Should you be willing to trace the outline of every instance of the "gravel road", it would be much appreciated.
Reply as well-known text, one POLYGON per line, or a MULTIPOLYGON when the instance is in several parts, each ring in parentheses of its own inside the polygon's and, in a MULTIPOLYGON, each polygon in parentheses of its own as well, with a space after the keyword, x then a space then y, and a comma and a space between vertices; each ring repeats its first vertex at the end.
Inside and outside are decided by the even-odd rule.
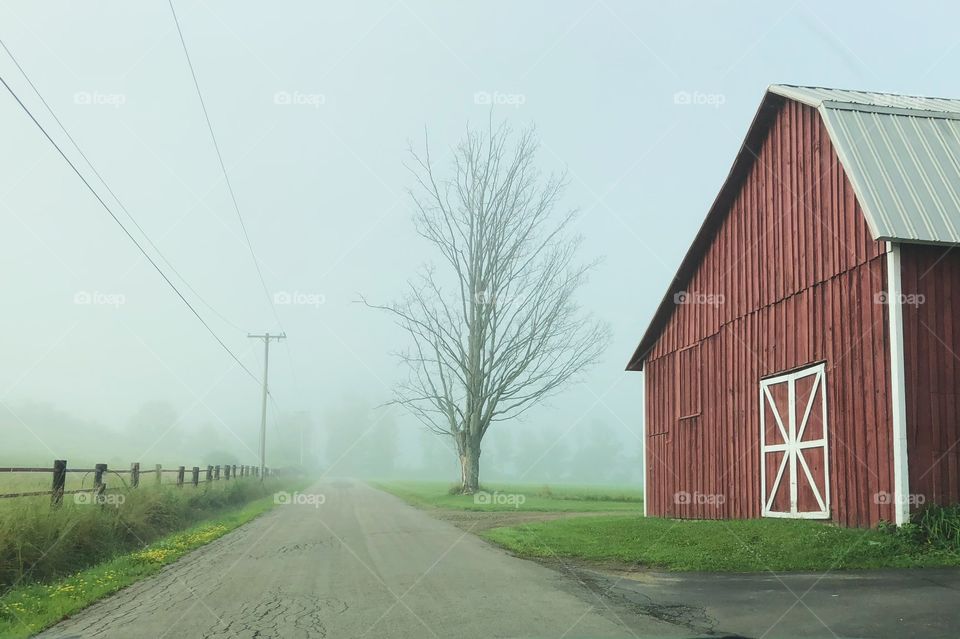
POLYGON ((601 598, 569 577, 532 562, 514 558, 448 522, 439 521, 389 495, 357 482, 336 481, 316 485, 307 493, 324 496, 323 505, 294 504, 278 506, 269 513, 193 553, 155 575, 87 609, 40 635, 48 639, 111 638, 309 638, 394 637, 398 638, 583 637, 664 637, 691 636, 689 629, 609 607, 601 598))

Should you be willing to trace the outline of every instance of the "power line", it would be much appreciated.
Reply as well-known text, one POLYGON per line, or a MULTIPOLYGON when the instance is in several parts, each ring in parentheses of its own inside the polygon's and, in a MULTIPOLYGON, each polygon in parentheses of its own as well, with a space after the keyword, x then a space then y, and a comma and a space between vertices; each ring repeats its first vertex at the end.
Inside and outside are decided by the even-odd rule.
POLYGON ((49 104, 3 40, 0 38, 0 44, 44 106, 81 157, 107 191, 161 259, 183 283, 191 293, 198 298, 200 302, 227 324, 239 331, 244 330, 222 314, 199 294, 186 279, 167 258, 129 211, 86 155, 49 104))
POLYGON ((221 169, 248 248, 253 261, 265 296, 279 328, 283 333, 283 327, 271 297, 242 216, 239 208, 237 199, 229 177, 202 93, 197 77, 172 0, 168 0, 171 11, 188 65, 204 116, 218 160, 221 169))
POLYGON ((109 206, 50 135, 4 78, 0 75, 0 81, 19 105, 67 163, 110 216, 118 225, 153 267, 220 345, 250 377, 259 383, 260 381, 243 363, 212 329, 194 307, 151 257, 136 238, 128 230, 109 206))

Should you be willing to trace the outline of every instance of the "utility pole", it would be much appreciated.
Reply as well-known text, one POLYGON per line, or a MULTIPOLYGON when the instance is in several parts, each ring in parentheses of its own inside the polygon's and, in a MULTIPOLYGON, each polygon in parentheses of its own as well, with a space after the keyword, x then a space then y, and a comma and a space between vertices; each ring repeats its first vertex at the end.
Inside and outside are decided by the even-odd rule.
POLYGON ((265 465, 266 425, 268 389, 269 344, 272 339, 278 341, 286 338, 285 332, 278 335, 271 335, 270 333, 258 334, 248 334, 248 338, 262 339, 264 342, 264 369, 263 374, 262 397, 261 425, 259 453, 260 453, 260 481, 262 482, 264 477, 265 465))

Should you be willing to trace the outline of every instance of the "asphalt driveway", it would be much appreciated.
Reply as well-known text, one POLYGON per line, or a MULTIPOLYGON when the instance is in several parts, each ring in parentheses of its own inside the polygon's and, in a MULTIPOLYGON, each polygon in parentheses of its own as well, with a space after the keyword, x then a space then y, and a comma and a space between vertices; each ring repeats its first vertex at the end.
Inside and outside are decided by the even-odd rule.
POLYGON ((614 574, 566 566, 566 570, 575 572, 593 591, 607 598, 612 606, 621 607, 686 627, 695 635, 799 638, 804 637, 897 639, 912 637, 955 639, 960 636, 960 569, 932 569, 763 574, 667 573, 648 571, 614 574))

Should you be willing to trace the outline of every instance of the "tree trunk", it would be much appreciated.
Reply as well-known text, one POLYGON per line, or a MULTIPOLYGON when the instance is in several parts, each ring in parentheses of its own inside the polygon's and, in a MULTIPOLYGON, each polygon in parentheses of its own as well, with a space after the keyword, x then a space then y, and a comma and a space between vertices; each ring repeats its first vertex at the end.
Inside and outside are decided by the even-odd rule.
POLYGON ((479 488, 479 468, 480 449, 479 442, 476 443, 466 440, 464 448, 459 454, 461 466, 461 494, 473 494, 477 492, 479 488))

